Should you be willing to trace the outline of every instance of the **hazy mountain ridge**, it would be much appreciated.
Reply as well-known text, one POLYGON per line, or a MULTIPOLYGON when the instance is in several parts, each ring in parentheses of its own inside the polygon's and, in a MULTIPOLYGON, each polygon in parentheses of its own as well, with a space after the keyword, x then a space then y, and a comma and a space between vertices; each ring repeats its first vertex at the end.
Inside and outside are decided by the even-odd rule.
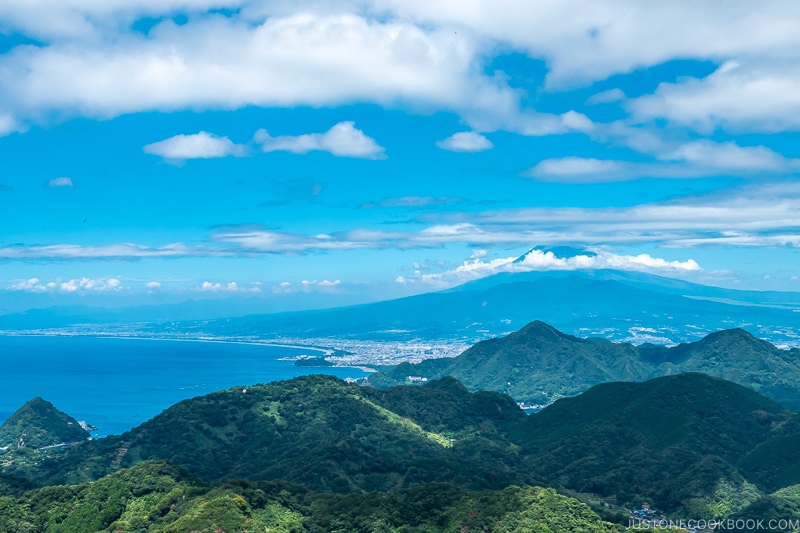
POLYGON ((556 398, 578 394, 597 384, 612 381, 642 381, 660 376, 689 372, 700 372, 726 379, 752 388, 792 409, 800 409, 800 349, 783 350, 740 329, 726 330, 710 334, 699 341, 668 347, 602 342, 592 339, 582 339, 567 335, 540 321, 535 321, 509 336, 479 342, 455 358, 426 360, 416 364, 405 363, 369 378, 370 383, 380 386, 408 383, 408 375, 434 379, 450 375, 472 390, 492 390, 507 393, 519 401, 538 404, 549 402, 556 398))
POLYGON ((257 315, 190 325, 206 332, 223 332, 230 335, 287 335, 314 337, 336 337, 376 339, 449 338, 479 339, 509 333, 536 319, 552 324, 563 330, 578 334, 594 331, 599 335, 617 340, 632 338, 676 343, 694 340, 704 332, 742 326, 769 325, 762 333, 772 336, 777 343, 792 340, 778 331, 787 327, 787 335, 793 334, 798 315, 792 309, 780 307, 754 307, 701 299, 677 293, 671 282, 666 289, 657 276, 645 277, 650 283, 629 284, 628 280, 598 278, 573 272, 561 275, 549 272, 531 277, 529 273, 494 276, 445 291, 351 307, 319 311, 271 315, 257 315))
POLYGON ((211 302, 193 302, 103 310, 88 308, 48 308, 0 316, 0 328, 11 331, 68 328, 89 326, 106 328, 134 324, 137 332, 156 335, 182 334, 276 338, 283 337, 377 339, 458 339, 474 341, 508 333, 538 319, 577 335, 595 334, 615 340, 633 340, 637 342, 679 343, 696 340, 705 333, 735 327, 746 327, 776 343, 797 344, 800 340, 795 309, 800 309, 800 293, 741 291, 717 288, 649 274, 607 270, 503 273, 467 283, 451 289, 391 300, 345 307, 267 314, 253 314, 258 307, 251 297, 244 317, 231 306, 228 318, 219 318, 224 305, 211 302))

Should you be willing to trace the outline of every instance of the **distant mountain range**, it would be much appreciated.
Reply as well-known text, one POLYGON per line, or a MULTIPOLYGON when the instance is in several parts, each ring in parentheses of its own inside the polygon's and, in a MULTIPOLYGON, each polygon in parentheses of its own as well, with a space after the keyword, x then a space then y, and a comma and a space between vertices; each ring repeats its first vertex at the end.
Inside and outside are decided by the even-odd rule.
POLYGON ((741 291, 716 288, 648 274, 607 270, 504 273, 468 283, 449 290, 381 302, 325 310, 232 316, 255 307, 253 300, 244 308, 229 307, 228 318, 220 319, 221 304, 190 302, 168 306, 154 306, 112 310, 85 308, 50 308, 0 316, 0 330, 56 328, 85 324, 115 325, 136 323, 136 330, 157 334, 253 336, 264 338, 295 337, 333 337, 383 340, 432 339, 457 339, 470 342, 512 332, 535 320, 541 320, 571 334, 643 343, 674 344, 695 340, 712 331, 740 327, 780 345, 800 345, 800 293, 741 291))
MULTIPOLYGON (((432 381, 421 387, 395 387, 383 391, 361 387, 327 376, 307 376, 281 382, 219 392, 182 402, 127 433, 80 444, 62 452, 45 452, 32 462, 30 454, 9 450, 3 457, 3 473, 46 485, 97 479, 149 461, 167 460, 186 469, 205 483, 218 484, 238 477, 258 481, 281 479, 318 492, 358 493, 364 490, 394 491, 418 487, 438 493, 435 483, 445 482, 467 488, 500 490, 511 485, 545 485, 576 494, 599 510, 643 504, 687 517, 758 516, 792 508, 800 518, 800 416, 745 387, 695 372, 638 383, 609 383, 596 386, 576 397, 560 399, 540 412, 526 417, 509 396, 484 392, 470 393, 453 378, 432 381)), ((150 491, 177 486, 155 476, 150 479, 150 491)), ((364 504, 368 516, 385 496, 364 504)), ((114 492, 95 494, 94 498, 111 498, 124 488, 118 485, 114 492)))
POLYGON ((791 409, 800 410, 800 349, 783 350, 738 328, 711 333, 699 341, 670 347, 614 343, 599 338, 579 338, 563 333, 540 321, 535 321, 507 336, 479 342, 455 358, 429 359, 416 364, 404 363, 368 378, 371 384, 380 387, 410 383, 409 377, 433 379, 449 376, 456 378, 470 390, 490 390, 506 393, 524 403, 545 404, 557 398, 576 395, 599 383, 615 381, 644 381, 655 377, 690 372, 700 372, 732 381, 751 388, 791 409))
POLYGON ((250 316, 197 323, 181 323, 179 329, 213 334, 310 337, 336 337, 383 340, 392 339, 461 339, 469 342, 512 332, 535 320, 546 322, 564 331, 583 336, 589 335, 641 343, 674 344, 694 340, 716 330, 743 327, 778 344, 799 344, 800 293, 762 293, 719 289, 652 275, 610 271, 588 272, 534 272, 496 275, 445 291, 350 307, 319 311, 250 316))

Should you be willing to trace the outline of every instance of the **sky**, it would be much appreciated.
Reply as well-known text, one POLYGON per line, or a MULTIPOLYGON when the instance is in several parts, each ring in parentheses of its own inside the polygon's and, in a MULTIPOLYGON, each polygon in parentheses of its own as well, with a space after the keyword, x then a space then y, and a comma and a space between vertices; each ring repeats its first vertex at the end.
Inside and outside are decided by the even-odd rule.
POLYGON ((651 273, 731 288, 800 291, 800 31, 800 4, 791 1, 634 3, 609 0, 309 1, 181 0, 3 0, 0 9, 0 312, 53 305, 142 305, 198 299, 242 299, 272 311, 355 303, 439 290, 503 271, 613 268, 651 273))

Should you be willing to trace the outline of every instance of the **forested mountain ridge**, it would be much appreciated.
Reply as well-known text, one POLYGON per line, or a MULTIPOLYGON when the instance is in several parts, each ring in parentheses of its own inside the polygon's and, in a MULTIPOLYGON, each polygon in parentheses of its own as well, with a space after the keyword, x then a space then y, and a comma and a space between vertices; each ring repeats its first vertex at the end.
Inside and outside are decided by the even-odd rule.
POLYGON ((560 399, 537 414, 526 416, 509 396, 491 392, 470 393, 452 377, 432 381, 421 387, 395 387, 379 391, 325 376, 308 376, 271 384, 232 389, 181 402, 128 433, 77 445, 65 451, 29 452, 21 461, 13 450, 3 455, 5 472, 46 485, 97 480, 122 468, 162 459, 185 468, 204 483, 216 484, 243 477, 252 481, 284 480, 318 492, 335 493, 386 492, 444 482, 471 490, 500 490, 513 485, 541 485, 596 495, 613 504, 636 505, 645 501, 662 510, 699 516, 730 516, 758 503, 764 509, 789 497, 772 494, 800 483, 799 467, 800 416, 743 386, 693 372, 648 381, 601 384, 576 397, 560 399), (42 455, 31 461, 30 452, 42 455))
POLYGON ((33 449, 86 440, 90 437, 89 433, 80 426, 79 422, 67 414, 60 411, 44 399, 38 397, 31 400, 21 407, 0 426, 0 447, 21 447, 33 449))
POLYGON ((184 467, 207 482, 216 483, 235 478, 258 480, 279 479, 305 484, 309 489, 338 492, 366 490, 391 490, 433 481, 446 481, 473 488, 491 488, 536 481, 515 469, 516 456, 507 453, 506 429, 526 416, 510 397, 495 393, 470 393, 452 378, 436 382, 422 389, 403 387, 396 390, 380 391, 345 382, 329 376, 303 376, 292 380, 223 391, 179 402, 151 420, 119 436, 111 436, 71 448, 54 460, 34 465, 17 463, 6 467, 7 471, 47 484, 94 480, 118 469, 149 460, 166 460, 184 467))
POLYGON ((404 363, 369 378, 371 384, 380 387, 409 383, 408 375, 435 379, 446 376, 453 376, 471 390, 492 390, 507 393, 520 402, 546 404, 557 398, 576 395, 599 383, 618 381, 639 381, 686 372, 700 372, 732 381, 751 388, 791 409, 800 409, 800 349, 783 350, 738 328, 713 333, 698 341, 670 347, 616 343, 594 338, 584 339, 565 334, 540 321, 534 321, 518 331, 502 337, 479 342, 454 358, 425 360, 417 364, 404 363))
POLYGON ((532 531, 612 533, 624 531, 622 526, 602 521, 590 508, 575 499, 563 496, 551 489, 510 487, 500 491, 473 492, 452 485, 435 483, 389 493, 323 494, 280 481, 233 481, 215 487, 203 484, 181 469, 166 463, 155 462, 121 470, 95 482, 33 490, 18 498, 0 497, 0 531, 19 533, 89 533, 108 532, 189 533, 238 533, 260 531, 275 533, 454 533, 472 531, 527 533, 532 531))

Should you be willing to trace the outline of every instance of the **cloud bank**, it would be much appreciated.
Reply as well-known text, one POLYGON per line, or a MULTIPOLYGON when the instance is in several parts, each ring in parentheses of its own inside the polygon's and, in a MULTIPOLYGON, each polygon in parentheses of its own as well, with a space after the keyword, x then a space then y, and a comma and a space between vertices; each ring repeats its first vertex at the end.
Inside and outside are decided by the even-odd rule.
POLYGON ((38 278, 33 278, 17 281, 8 286, 5 290, 18 292, 43 293, 101 293, 118 292, 125 288, 120 280, 116 278, 75 278, 64 281, 56 280, 47 282, 43 282, 38 278))
POLYGON ((673 275, 682 273, 697 272, 702 270, 699 264, 691 258, 685 261, 670 261, 645 254, 635 255, 621 255, 600 249, 587 250, 585 254, 579 254, 569 257, 559 257, 552 252, 533 249, 520 257, 510 257, 484 260, 485 252, 481 251, 474 253, 472 258, 466 261, 454 269, 438 273, 420 274, 417 270, 414 277, 401 276, 394 281, 403 284, 421 283, 442 287, 452 286, 501 273, 513 273, 537 271, 561 271, 611 269, 673 275))
POLYGON ((255 225, 222 226, 212 230, 204 244, 175 243, 157 246, 129 243, 115 243, 89 246, 74 244, 0 246, 0 260, 10 261, 71 260, 129 260, 145 258, 206 257, 253 257, 268 254, 292 255, 352 250, 408 249, 445 247, 450 245, 495 246, 578 245, 583 246, 653 244, 664 247, 681 248, 720 246, 755 247, 800 247, 800 185, 790 182, 743 187, 735 191, 717 192, 670 201, 615 208, 530 208, 497 210, 474 213, 429 212, 418 216, 413 223, 416 229, 394 230, 359 228, 326 233, 307 234, 274 230, 255 225))

